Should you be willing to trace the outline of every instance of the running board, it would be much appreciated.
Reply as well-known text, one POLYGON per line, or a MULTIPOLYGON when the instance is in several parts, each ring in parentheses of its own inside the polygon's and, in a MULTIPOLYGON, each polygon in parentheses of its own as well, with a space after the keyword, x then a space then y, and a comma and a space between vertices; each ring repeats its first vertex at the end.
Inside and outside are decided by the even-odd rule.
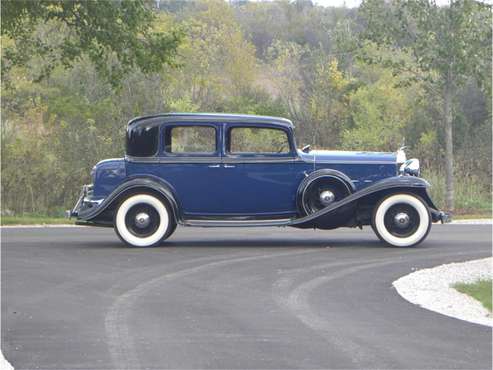
POLYGON ((204 227, 258 227, 281 226, 285 226, 289 225, 292 221, 292 219, 286 219, 264 220, 208 220, 189 219, 181 221, 183 226, 204 227))

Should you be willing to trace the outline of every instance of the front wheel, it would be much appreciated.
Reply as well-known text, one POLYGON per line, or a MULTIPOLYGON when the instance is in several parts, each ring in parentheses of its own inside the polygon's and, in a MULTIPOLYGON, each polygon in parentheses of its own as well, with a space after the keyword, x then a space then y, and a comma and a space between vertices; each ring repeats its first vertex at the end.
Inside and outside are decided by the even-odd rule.
POLYGON ((174 230, 176 225, 169 207, 156 197, 149 194, 136 194, 125 199, 119 206, 115 214, 114 221, 114 227, 117 234, 122 241, 126 244, 133 247, 150 247, 159 245, 161 241, 169 237, 174 230))
POLYGON ((407 247, 414 246, 420 243, 425 239, 429 232, 431 227, 431 215, 428 207, 424 201, 418 196, 410 194, 394 194, 382 199, 375 207, 372 217, 372 227, 378 237, 387 244, 398 247, 407 247))

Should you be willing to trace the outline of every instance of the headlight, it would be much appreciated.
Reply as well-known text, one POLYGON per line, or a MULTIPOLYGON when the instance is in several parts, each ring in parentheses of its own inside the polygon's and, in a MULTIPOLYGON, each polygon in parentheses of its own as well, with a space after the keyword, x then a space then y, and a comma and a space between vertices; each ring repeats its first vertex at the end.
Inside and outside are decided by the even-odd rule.
POLYGON ((409 175, 414 176, 418 176, 420 175, 420 171, 419 160, 415 158, 407 160, 400 166, 399 173, 402 175, 406 174, 409 175))
POLYGON ((406 147, 404 146, 397 150, 396 155, 396 163, 398 164, 402 164, 406 162, 407 158, 406 159, 406 154, 404 150, 406 147))

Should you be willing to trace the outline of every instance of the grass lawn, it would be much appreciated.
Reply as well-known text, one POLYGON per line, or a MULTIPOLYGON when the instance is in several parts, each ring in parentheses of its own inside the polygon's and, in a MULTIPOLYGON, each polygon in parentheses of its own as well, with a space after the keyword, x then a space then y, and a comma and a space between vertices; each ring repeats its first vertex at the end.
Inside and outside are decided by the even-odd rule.
POLYGON ((75 221, 60 217, 30 216, 2 216, 0 219, 0 225, 28 225, 51 224, 74 224, 75 221))
POLYGON ((490 219, 492 218, 492 214, 490 213, 475 213, 471 214, 455 214, 452 216, 452 220, 459 220, 478 219, 490 219))
POLYGON ((454 285, 453 287, 460 292, 468 295, 474 298, 480 302, 486 308, 491 312, 492 310, 492 279, 488 280, 479 280, 473 283, 459 283, 454 285))

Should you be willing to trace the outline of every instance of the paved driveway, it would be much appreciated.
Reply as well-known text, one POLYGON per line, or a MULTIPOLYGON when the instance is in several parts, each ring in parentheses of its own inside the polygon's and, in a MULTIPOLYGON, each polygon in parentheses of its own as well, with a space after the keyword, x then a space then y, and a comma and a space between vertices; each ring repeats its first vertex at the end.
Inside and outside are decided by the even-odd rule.
POLYGON ((217 369, 264 368, 491 368, 492 329, 450 318, 414 306, 401 298, 391 286, 393 280, 416 269, 447 263, 491 256, 491 226, 457 225, 435 225, 427 241, 418 248, 403 249, 383 247, 370 230, 313 231, 284 228, 240 229, 179 229, 162 247, 150 249, 131 249, 122 246, 111 229, 87 228, 23 228, 2 230, 2 348, 7 359, 18 369, 165 369, 213 368, 217 369))

